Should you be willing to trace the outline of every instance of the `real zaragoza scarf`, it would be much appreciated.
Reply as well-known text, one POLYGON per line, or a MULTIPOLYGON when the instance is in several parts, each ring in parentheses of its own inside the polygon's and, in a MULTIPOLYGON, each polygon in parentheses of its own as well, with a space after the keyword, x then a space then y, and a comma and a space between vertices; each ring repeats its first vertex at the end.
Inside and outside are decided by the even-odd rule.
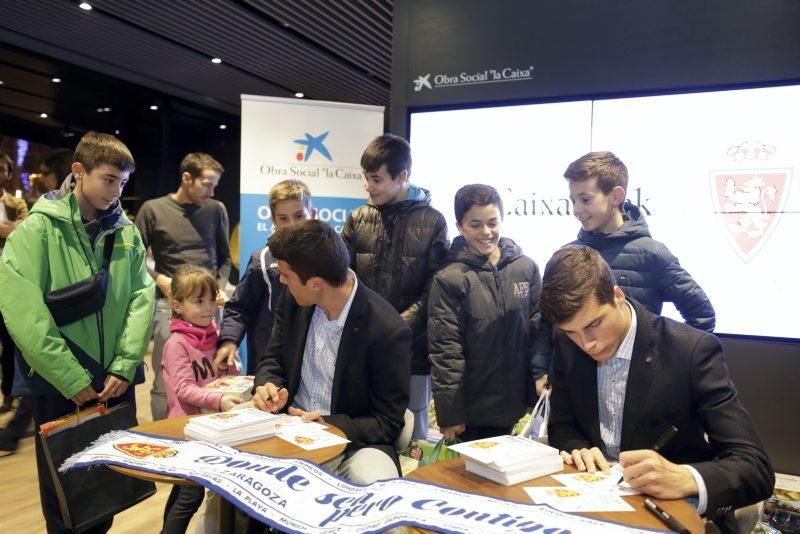
POLYGON ((648 531, 563 513, 542 505, 522 504, 490 497, 462 492, 431 484, 404 479, 391 479, 364 486, 356 485, 335 476, 313 463, 303 460, 258 455, 207 442, 171 440, 128 431, 107 433, 85 450, 71 457, 61 466, 60 471, 99 464, 111 464, 148 472, 190 479, 219 494, 252 517, 282 531, 295 532, 333 533, 337 532, 360 533, 376 532, 400 525, 410 525, 441 532, 535 532, 540 534, 593 533, 631 533, 648 531))

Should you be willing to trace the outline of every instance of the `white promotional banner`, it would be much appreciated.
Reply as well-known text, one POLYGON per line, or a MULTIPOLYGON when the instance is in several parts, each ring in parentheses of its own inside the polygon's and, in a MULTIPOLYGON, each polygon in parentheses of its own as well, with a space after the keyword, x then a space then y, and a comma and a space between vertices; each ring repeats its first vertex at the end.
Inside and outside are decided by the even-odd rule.
POLYGON ((252 252, 264 246, 272 228, 268 199, 268 190, 278 182, 289 179, 302 180, 309 186, 319 218, 341 231, 349 212, 365 202, 366 196, 364 189, 360 158, 368 143, 375 137, 383 133, 383 107, 304 100, 242 95, 240 267, 243 271, 252 252))
POLYGON ((362 486, 350 483, 307 461, 258 455, 207 442, 170 440, 132 432, 122 431, 106 434, 90 447, 67 460, 60 470, 102 464, 118 465, 142 471, 190 479, 217 493, 252 517, 282 531, 293 532, 336 533, 340 532, 357 533, 378 532, 395 526, 410 525, 442 532, 536 532, 541 534, 654 532, 562 513, 544 505, 529 505, 457 491, 435 485, 403 479, 393 479, 362 486))

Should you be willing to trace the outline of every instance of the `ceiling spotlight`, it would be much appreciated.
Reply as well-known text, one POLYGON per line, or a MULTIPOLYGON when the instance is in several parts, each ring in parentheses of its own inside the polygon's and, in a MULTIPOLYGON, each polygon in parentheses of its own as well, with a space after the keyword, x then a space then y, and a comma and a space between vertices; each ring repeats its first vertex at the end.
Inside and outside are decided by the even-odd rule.
POLYGON ((223 130, 227 129, 227 125, 225 124, 220 124, 219 127, 222 131, 223 130))
POLYGON ((149 108, 149 109, 154 111, 159 109, 157 105, 151 105, 149 108))
POLYGON ((3 85, 4 83, 4 81, 2 80, 0 80, 0 85, 3 85))
POLYGON ((40 113, 39 116, 41 118, 48 118, 48 114, 46 113, 40 113))
POLYGON ((115 130, 115 134, 118 135, 120 134, 120 130, 116 129, 118 130, 115 130))
POLYGON ((111 108, 109 107, 104 107, 103 110, 105 112, 110 112, 111 110, 111 108))
POLYGON ((294 92, 294 96, 298 98, 303 98, 305 96, 304 93, 300 92, 296 92, 295 94, 294 92))
POLYGON ((223 62, 222 61, 220 58, 216 57, 215 57, 211 59, 211 62, 215 64, 219 64, 223 62))
POLYGON ((50 80, 54 83, 60 83, 61 81, 61 79, 57 77, 55 77, 50 80))
POLYGON ((101 113, 105 110, 102 108, 96 108, 96 112, 101 113))
POLYGON ((92 6, 89 3, 85 2, 81 2, 78 7, 86 11, 88 11, 92 10, 92 6))

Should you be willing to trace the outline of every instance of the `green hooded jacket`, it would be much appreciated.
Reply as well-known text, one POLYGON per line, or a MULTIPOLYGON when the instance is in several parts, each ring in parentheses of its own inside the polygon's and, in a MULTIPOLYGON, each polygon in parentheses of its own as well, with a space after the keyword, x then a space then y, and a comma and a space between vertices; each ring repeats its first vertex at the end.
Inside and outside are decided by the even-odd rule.
POLYGON ((82 222, 76 197, 71 191, 74 181, 70 175, 59 190, 47 194, 34 205, 29 216, 8 239, 0 263, 0 310, 10 333, 24 359, 31 369, 29 376, 37 373, 65 397, 70 398, 92 383, 92 378, 67 345, 65 337, 105 368, 107 374, 113 374, 131 381, 137 366, 141 363, 149 340, 155 300, 154 283, 145 268, 146 253, 138 230, 125 215, 118 200, 113 207, 101 214, 101 229, 92 244, 82 222), (110 231, 115 235, 105 302, 102 312, 89 315, 69 324, 57 326, 43 299, 45 294, 91 277, 103 265, 103 240, 110 231))

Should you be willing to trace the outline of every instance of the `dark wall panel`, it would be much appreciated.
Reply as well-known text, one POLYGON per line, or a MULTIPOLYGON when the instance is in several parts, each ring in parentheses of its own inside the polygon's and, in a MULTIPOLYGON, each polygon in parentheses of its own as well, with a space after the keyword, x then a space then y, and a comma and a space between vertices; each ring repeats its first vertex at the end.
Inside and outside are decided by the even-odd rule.
POLYGON ((392 100, 392 130, 405 133, 405 108, 414 107, 605 95, 634 92, 674 90, 736 84, 748 84, 800 79, 800 2, 793 0, 708 0, 701 2, 690 0, 611 0, 597 3, 590 0, 528 1, 509 0, 483 1, 399 0, 395 6, 392 100), (471 83, 434 83, 437 77, 459 78, 465 75, 471 83), (428 75, 431 86, 415 90, 414 79, 428 75), (531 69, 530 75, 515 79, 502 75, 505 68, 510 74, 531 69))

